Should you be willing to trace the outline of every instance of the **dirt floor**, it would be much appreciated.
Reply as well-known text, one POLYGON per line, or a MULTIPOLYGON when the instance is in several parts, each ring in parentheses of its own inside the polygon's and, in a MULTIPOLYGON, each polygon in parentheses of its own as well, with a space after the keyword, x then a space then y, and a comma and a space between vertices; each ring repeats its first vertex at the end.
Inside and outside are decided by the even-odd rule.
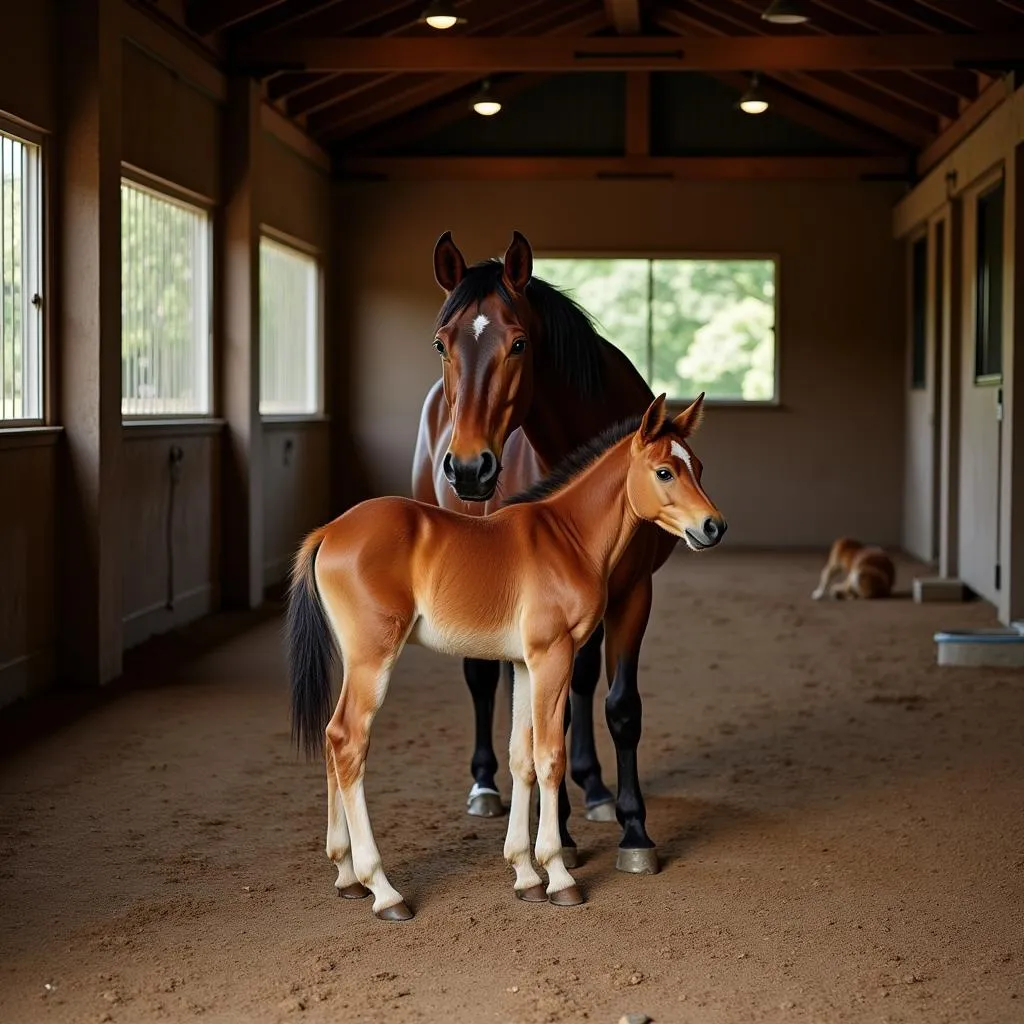
MULTIPOLYGON (((457 662, 412 647, 405 652, 375 730, 368 771, 370 809, 389 876, 417 913, 406 925, 375 921, 368 903, 334 899, 334 870, 324 856, 325 797, 322 767, 298 761, 290 748, 279 619, 265 616, 247 630, 216 623, 157 643, 132 671, 147 681, 79 714, 66 701, 66 723, 0 761, 0 1020, 5 1024, 175 1021, 611 1022, 628 1013, 646 1013, 658 1024, 1024 1021, 1024 674, 1003 670, 937 668, 931 635, 939 627, 995 624, 990 606, 811 602, 818 558, 722 552, 701 557, 679 554, 658 575, 655 611, 641 666, 646 718, 640 758, 651 829, 665 864, 657 877, 630 876, 614 871, 617 826, 571 821, 584 861, 575 874, 589 902, 567 909, 516 902, 501 854, 505 821, 466 817, 471 707, 457 662)), ((614 780, 613 750, 603 724, 598 737, 607 780, 614 780)), ((508 741, 504 708, 496 726, 501 747, 508 741)), ((908 591, 913 569, 903 563, 898 586, 908 591)), ((503 755, 502 795, 511 792, 503 755)))

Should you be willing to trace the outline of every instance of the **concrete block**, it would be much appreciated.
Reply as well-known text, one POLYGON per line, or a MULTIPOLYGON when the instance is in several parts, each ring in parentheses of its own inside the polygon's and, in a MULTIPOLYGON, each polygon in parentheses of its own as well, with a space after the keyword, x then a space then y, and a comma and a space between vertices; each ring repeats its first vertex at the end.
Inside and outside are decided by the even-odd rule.
POLYGON ((929 577, 929 578, 918 577, 913 580, 913 595, 915 603, 936 602, 940 601, 949 602, 963 602, 966 597, 966 590, 962 581, 955 578, 929 577))

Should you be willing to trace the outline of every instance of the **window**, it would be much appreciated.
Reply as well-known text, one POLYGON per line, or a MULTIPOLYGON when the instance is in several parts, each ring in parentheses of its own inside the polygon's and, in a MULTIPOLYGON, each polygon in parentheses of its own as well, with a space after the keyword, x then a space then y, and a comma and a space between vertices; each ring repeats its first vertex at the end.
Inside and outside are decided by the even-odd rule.
POLYGON ((40 146, 8 131, 0 121, 0 286, 2 290, 2 308, 0 312, 0 424, 39 422, 43 419, 43 316, 42 312, 43 230, 40 146))
POLYGON ((775 295, 776 264, 772 258, 746 259, 539 258, 534 261, 535 275, 569 292, 594 318, 601 332, 628 356, 656 394, 666 392, 670 399, 689 399, 704 390, 709 400, 769 402, 776 398, 775 295))
POLYGON ((976 345, 975 356, 975 376, 978 383, 999 383, 1002 377, 1003 230, 1004 186, 1001 182, 978 198, 977 209, 976 345))
POLYGON ((927 235, 913 242, 911 253, 912 293, 912 316, 911 387, 915 389, 925 388, 926 383, 927 324, 926 320, 927 298, 927 268, 928 246, 927 235))
POLYGON ((211 320, 210 219, 205 210, 156 193, 143 186, 122 179, 121 189, 122 241, 122 413, 124 417, 203 415, 211 413, 210 357, 211 320))
POLYGON ((314 258, 290 246, 264 236, 260 244, 260 412, 265 415, 312 414, 320 411, 320 333, 319 268, 314 258))

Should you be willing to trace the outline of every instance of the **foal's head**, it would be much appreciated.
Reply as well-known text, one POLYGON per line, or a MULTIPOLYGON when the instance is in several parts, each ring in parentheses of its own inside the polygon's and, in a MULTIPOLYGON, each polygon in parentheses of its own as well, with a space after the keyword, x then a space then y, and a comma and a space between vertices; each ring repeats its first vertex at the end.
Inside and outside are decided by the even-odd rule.
POLYGON ((719 544, 728 525, 701 486, 702 464, 690 447, 687 440, 701 422, 704 393, 674 419, 667 418, 664 394, 659 396, 647 410, 631 443, 631 461, 626 484, 627 494, 631 507, 641 518, 655 522, 669 533, 682 538, 692 550, 703 550, 719 544))
POLYGON ((521 424, 532 400, 534 359, 530 339, 530 305, 523 299, 532 274, 532 251, 526 239, 516 231, 500 266, 480 265, 469 269, 448 231, 437 241, 434 252, 434 276, 450 300, 442 309, 433 343, 442 359, 444 391, 454 431, 443 464, 445 476, 459 497, 468 501, 486 501, 493 495, 501 468, 501 455, 508 436, 521 424))

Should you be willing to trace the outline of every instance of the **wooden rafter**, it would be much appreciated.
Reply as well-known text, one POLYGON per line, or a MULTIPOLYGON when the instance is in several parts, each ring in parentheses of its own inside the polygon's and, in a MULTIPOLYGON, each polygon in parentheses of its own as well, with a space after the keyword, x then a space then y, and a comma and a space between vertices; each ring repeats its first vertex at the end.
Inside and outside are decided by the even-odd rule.
POLYGON ((191 0, 186 9, 186 25, 198 35, 203 36, 211 34, 256 16, 282 4, 287 0, 191 0))
POLYGON ((640 5, 640 0, 604 0, 604 9, 609 22, 619 35, 636 35, 641 32, 642 24, 640 5))
POLYGON ((342 176, 399 180, 540 180, 629 179, 634 178, 692 180, 777 180, 886 178, 908 180, 913 172, 906 158, 898 157, 489 157, 414 157, 408 158, 369 157, 342 159, 337 167, 342 176))
POLYGON ((556 38, 552 37, 359 38, 335 37, 260 40, 240 46, 236 55, 241 62, 290 69, 381 73, 398 72, 568 72, 606 70, 678 71, 685 70, 740 70, 760 67, 763 71, 946 68, 982 62, 1005 62, 1009 67, 1024 51, 1024 35, 976 35, 948 36, 931 34, 910 36, 760 36, 700 37, 681 42, 661 37, 556 38))
MULTIPOLYGON (((399 80, 382 79, 381 84, 389 90, 372 99, 365 95, 352 98, 346 97, 344 102, 310 119, 309 128, 314 135, 330 138, 354 135, 382 122, 439 99, 449 93, 479 83, 480 75, 446 75, 417 78, 404 76, 399 80)), ((551 36, 556 37, 560 34, 572 36, 601 28, 605 25, 602 13, 591 13, 580 19, 552 30, 551 36)))
POLYGON ((969 4, 960 0, 915 0, 915 5, 940 14, 952 21, 960 22, 969 29, 985 32, 1014 31, 1018 29, 1020 24, 1020 14, 1015 12, 997 0, 970 0, 969 4))
MULTIPOLYGON (((880 106, 844 89, 799 72, 777 72, 771 77, 797 92, 906 143, 918 147, 926 145, 936 133, 904 117, 887 105, 880 106)), ((723 35, 729 32, 728 22, 725 27, 708 15, 695 16, 695 12, 682 13, 675 9, 660 9, 656 15, 656 22, 667 30, 688 35, 715 33, 723 35)))
MULTIPOLYGON (((358 95, 369 91, 378 92, 383 86, 388 93, 402 76, 389 75, 385 76, 375 75, 355 76, 336 73, 322 78, 287 100, 289 113, 311 115, 358 95)), ((511 12, 505 0, 493 0, 489 7, 477 9, 474 19, 473 31, 518 34, 534 31, 542 32, 551 28, 553 17, 550 0, 524 0, 511 12)), ((588 6, 588 0, 576 0, 566 8, 554 13, 555 25, 576 22, 580 9, 588 6)), ((592 15, 585 24, 597 24, 592 15)))

